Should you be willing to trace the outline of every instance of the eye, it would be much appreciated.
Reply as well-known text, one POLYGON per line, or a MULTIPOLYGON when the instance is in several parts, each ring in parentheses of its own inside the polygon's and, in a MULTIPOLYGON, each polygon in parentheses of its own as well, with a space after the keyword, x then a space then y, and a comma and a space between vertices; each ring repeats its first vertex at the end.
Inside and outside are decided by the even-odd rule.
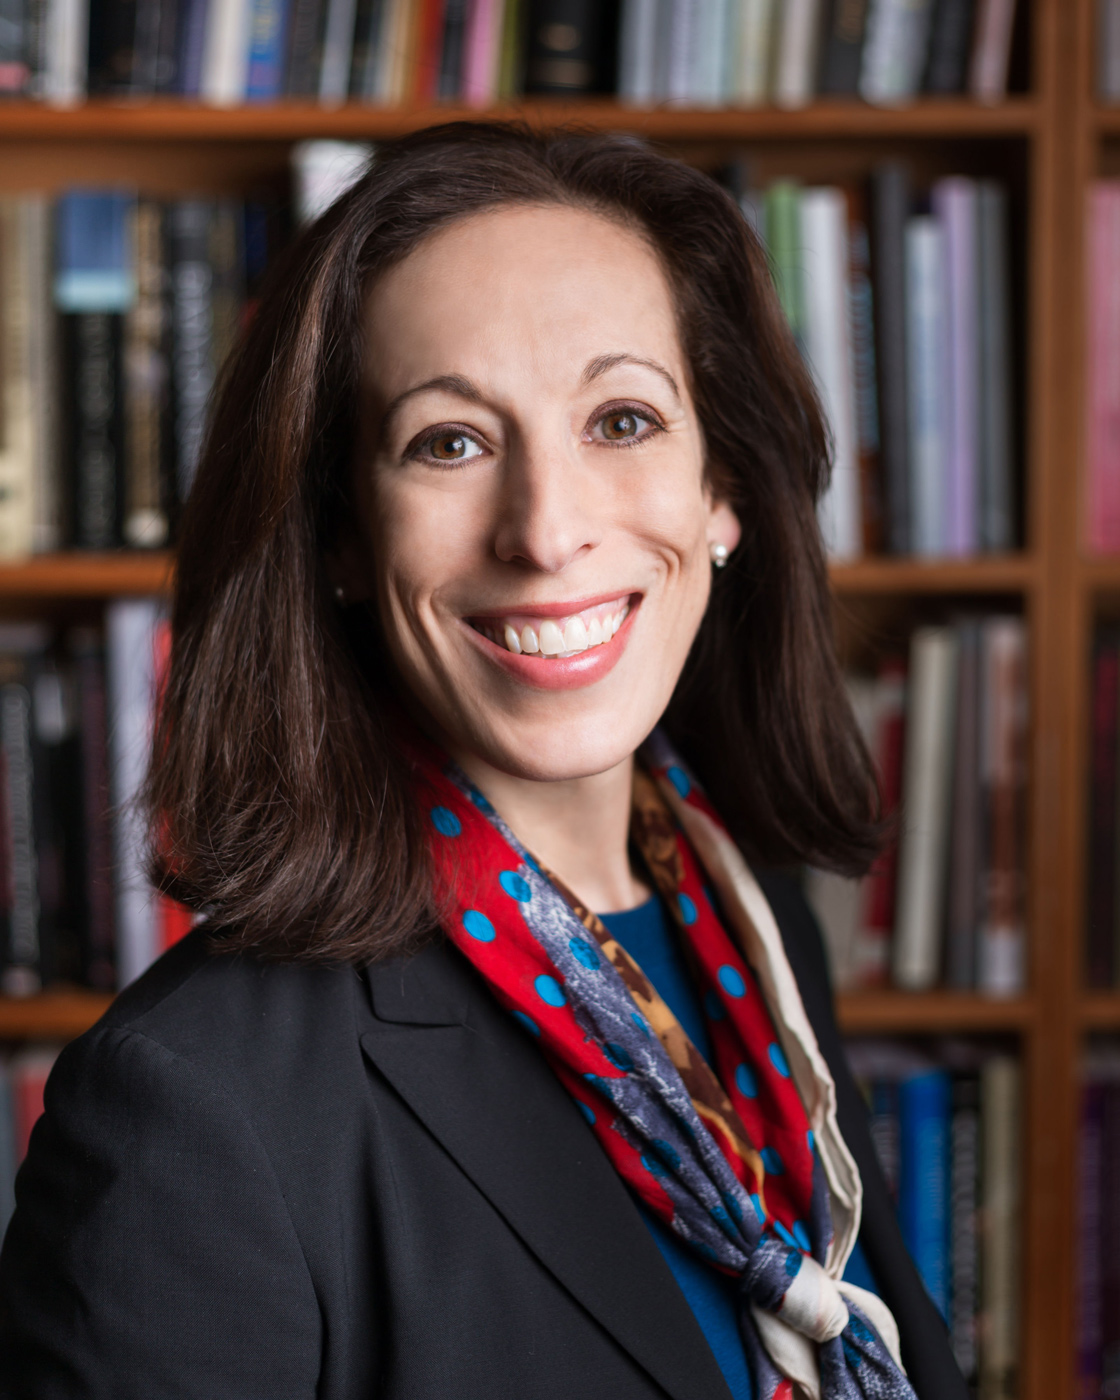
POLYGON ((620 406, 609 410, 594 422, 591 435, 593 439, 619 445, 632 445, 661 430, 661 425, 650 410, 643 412, 633 406, 620 406))
POLYGON ((445 428, 418 441, 408 455, 420 457, 426 456, 437 461, 447 463, 459 463, 483 454, 483 448, 474 438, 461 429, 445 428))

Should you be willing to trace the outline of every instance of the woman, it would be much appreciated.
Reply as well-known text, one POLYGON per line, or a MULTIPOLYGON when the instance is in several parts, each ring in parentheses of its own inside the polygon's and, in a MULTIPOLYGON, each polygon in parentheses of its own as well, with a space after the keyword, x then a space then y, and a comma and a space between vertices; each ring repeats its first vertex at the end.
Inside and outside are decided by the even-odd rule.
POLYGON ((806 859, 859 869, 875 850, 874 785, 837 677, 814 504, 826 477, 826 436, 815 399, 770 291, 764 257, 734 206, 707 178, 621 138, 538 138, 518 129, 453 125, 402 141, 300 241, 227 370, 182 535, 171 670, 155 740, 150 799, 162 884, 208 918, 60 1058, 27 1161, 2 1266, 5 1396, 454 1397, 964 1396, 940 1323, 903 1250, 833 1024, 819 938, 793 884, 770 867, 806 859), (839 1281, 862 1221, 862 1237, 881 1298, 839 1281))

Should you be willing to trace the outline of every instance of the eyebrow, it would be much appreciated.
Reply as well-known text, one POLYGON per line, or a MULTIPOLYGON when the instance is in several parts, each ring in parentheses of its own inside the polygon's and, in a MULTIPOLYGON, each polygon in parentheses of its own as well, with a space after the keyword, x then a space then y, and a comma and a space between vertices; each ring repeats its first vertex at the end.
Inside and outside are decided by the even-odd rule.
POLYGON ((656 373, 666 382, 680 403, 681 399, 680 390, 673 376, 666 368, 656 361, 624 352, 600 355, 588 363, 582 375, 582 385, 587 386, 616 366, 627 364, 645 367, 656 373))

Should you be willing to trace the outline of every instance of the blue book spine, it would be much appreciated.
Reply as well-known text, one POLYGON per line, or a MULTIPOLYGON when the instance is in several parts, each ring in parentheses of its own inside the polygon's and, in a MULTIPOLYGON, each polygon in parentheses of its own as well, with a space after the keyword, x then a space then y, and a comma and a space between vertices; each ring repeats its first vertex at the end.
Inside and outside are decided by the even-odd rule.
POLYGON ((948 1072, 939 1070, 916 1075, 903 1082, 900 1093, 901 1163, 899 1201, 900 1224, 906 1244, 933 1301, 944 1316, 948 1317, 949 1286, 949 1131, 952 1081, 948 1072))
POLYGON ((195 97, 199 96, 209 5, 209 0, 183 0, 184 8, 180 32, 180 48, 178 58, 178 90, 183 96, 195 97))
POLYGON ((246 99, 250 101, 265 101, 274 100, 281 95, 284 77, 287 21, 289 5, 286 0, 253 0, 250 29, 250 47, 246 93, 246 99))

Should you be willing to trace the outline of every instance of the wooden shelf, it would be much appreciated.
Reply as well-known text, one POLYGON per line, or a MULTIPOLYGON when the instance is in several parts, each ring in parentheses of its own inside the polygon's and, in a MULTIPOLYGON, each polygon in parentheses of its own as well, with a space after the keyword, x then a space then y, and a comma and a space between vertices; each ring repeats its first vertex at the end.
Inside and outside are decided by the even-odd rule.
POLYGON ((1083 1027, 1088 1030, 1111 1030, 1120 1032, 1120 991, 1085 992, 1080 1003, 1080 1020, 1083 1027))
POLYGON ((102 1015, 112 1001, 112 996, 85 990, 73 989, 64 991, 51 991, 35 997, 21 998, 0 997, 0 1040, 22 1039, 53 1040, 69 1040, 83 1033, 102 1015))
POLYGON ((173 570, 173 559, 169 552, 121 552, 108 553, 66 553, 36 556, 18 563, 0 563, 0 599, 50 599, 72 597, 90 598, 161 593, 169 588, 173 570))
POLYGON ((989 1032, 1002 1033, 1028 1030, 1036 1020, 1036 1009, 1032 1000, 1024 998, 1002 1000, 973 994, 944 992, 914 993, 887 991, 843 994, 837 998, 837 1010, 840 1027, 846 1033, 923 1034, 957 1032, 989 1032))
POLYGON ((848 563, 834 563, 829 568, 834 591, 843 595, 906 593, 919 594, 960 593, 1011 593, 1025 591, 1033 586, 1037 572, 1034 559, 1027 555, 1004 555, 966 559, 867 558, 848 563))
POLYGON ((162 142, 288 141, 312 137, 384 140, 443 120, 520 118, 544 127, 568 123, 598 129, 623 130, 674 141, 794 138, 1022 136, 1032 134, 1039 122, 1039 107, 1032 98, 1015 98, 991 107, 961 99, 926 100, 907 106, 880 108, 857 102, 821 102, 799 109, 695 109, 664 106, 649 108, 625 107, 610 99, 573 102, 540 99, 482 109, 453 106, 381 107, 359 104, 325 107, 312 103, 288 102, 221 108, 171 100, 94 101, 65 109, 26 101, 0 105, 0 140, 64 140, 162 142))

